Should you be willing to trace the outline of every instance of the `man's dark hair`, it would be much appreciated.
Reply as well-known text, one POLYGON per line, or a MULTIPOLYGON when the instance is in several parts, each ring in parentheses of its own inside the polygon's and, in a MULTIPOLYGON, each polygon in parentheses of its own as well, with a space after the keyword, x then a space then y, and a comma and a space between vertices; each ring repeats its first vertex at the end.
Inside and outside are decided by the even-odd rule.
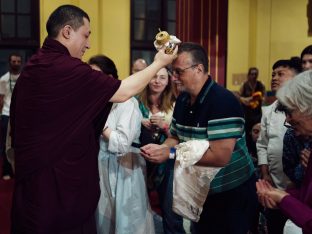
POLYGON ((8 60, 10 62, 11 62, 11 58, 14 56, 18 57, 22 59, 22 55, 20 53, 16 52, 13 52, 9 55, 8 60))
POLYGON ((191 54, 192 56, 192 60, 194 63, 195 64, 202 64, 204 67, 204 71, 205 73, 208 72, 208 60, 207 53, 203 47, 199 44, 190 42, 186 42, 179 45, 178 54, 180 54, 184 52, 187 52, 191 54))
POLYGON ((301 53, 301 59, 303 59, 303 56, 307 54, 308 54, 312 55, 312 45, 308 45, 310 46, 305 47, 301 53))
POLYGON ((88 62, 91 65, 95 65, 99 67, 105 74, 109 75, 111 74, 114 78, 118 79, 118 73, 116 67, 114 63, 111 59, 104 55, 98 55, 90 58, 88 62))
POLYGON ((90 20, 88 14, 78 7, 73 5, 65 5, 58 7, 50 16, 47 22, 46 27, 48 33, 48 37, 52 38, 56 38, 61 28, 62 28, 66 25, 70 25, 75 31, 84 24, 83 18, 86 18, 89 22, 90 20))
POLYGON ((299 57, 292 57, 288 60, 279 60, 274 63, 272 68, 273 70, 279 67, 287 67, 292 69, 295 70, 296 74, 300 73, 302 71, 301 60, 299 57))

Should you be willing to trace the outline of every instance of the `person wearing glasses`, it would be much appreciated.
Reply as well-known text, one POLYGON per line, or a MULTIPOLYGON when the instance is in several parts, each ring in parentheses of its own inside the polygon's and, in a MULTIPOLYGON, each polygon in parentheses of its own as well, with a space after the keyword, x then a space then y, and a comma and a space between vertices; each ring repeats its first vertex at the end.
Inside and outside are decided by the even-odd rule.
MULTIPOLYGON (((259 199, 263 206, 272 209, 278 209, 298 226, 303 229, 296 232, 293 230, 289 233, 286 229, 284 233, 290 234, 299 233, 308 234, 312 233, 312 160, 308 160, 307 165, 300 188, 290 188, 285 191, 276 188, 266 181, 261 179, 257 183, 257 188, 259 199)), ((276 95, 279 103, 284 106, 283 108, 286 114, 286 120, 292 127, 296 131, 302 135, 312 138, 312 111, 311 107, 312 99, 312 71, 308 70, 298 75, 293 79, 288 82, 282 87, 278 91, 276 95)))
MULTIPOLYGON (((284 137, 283 158, 283 165, 284 171, 296 187, 300 187, 310 152, 311 145, 311 141, 309 137, 302 135, 297 131, 285 120, 284 126, 288 128, 286 132, 284 137)), ((301 53, 301 64, 304 71, 312 69, 312 45, 308 45, 310 46, 305 47, 301 53)), ((281 111, 283 112, 283 106, 280 107, 281 111)))
POLYGON ((240 103, 232 92, 218 85, 208 73, 208 59, 206 51, 200 44, 186 42, 179 45, 178 56, 172 64, 172 76, 180 92, 175 105, 170 131, 171 134, 162 145, 149 144, 141 148, 141 154, 149 161, 155 163, 161 163, 175 157, 174 153, 170 153, 170 149, 180 143, 198 139, 209 141, 210 146, 196 165, 206 167, 223 167, 211 182, 209 193, 207 197, 198 223, 193 222, 194 233, 231 233, 238 234, 247 233, 249 227, 256 212, 257 200, 255 184, 256 180, 254 173, 254 168, 252 160, 248 153, 245 140, 244 121, 244 115, 240 103))
MULTIPOLYGON (((307 166, 307 163, 311 152, 312 144, 312 139, 308 136, 302 135, 297 131, 285 120, 284 125, 287 129, 283 141, 283 155, 282 159, 283 165, 283 171, 288 177, 294 185, 296 187, 300 187, 304 176, 304 172, 307 166)), ((279 111, 285 112, 283 107, 277 107, 279 111)))
MULTIPOLYGON (((261 128, 260 135, 256 144, 258 155, 258 163, 260 170, 261 178, 269 183, 273 186, 278 188, 284 190, 290 185, 290 180, 283 171, 282 157, 283 153, 283 139, 287 129, 284 125, 285 117, 284 113, 277 111, 277 100, 270 105, 270 106, 263 108, 263 113, 261 121, 261 128)), ((301 63, 299 58, 292 58, 288 60, 279 60, 275 62, 272 68, 272 72, 271 91, 276 92, 287 81, 293 79, 293 77, 301 71, 301 63)), ((283 233, 283 228, 287 219, 279 210, 268 209, 264 212, 267 219, 267 225, 269 234, 276 234, 283 233)))

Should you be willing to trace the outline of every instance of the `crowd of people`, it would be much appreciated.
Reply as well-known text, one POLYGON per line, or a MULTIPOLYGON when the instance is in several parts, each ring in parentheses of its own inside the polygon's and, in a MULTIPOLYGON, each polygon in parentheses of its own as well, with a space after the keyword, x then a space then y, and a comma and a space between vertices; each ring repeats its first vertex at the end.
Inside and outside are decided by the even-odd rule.
MULTIPOLYGON (((133 62, 131 75, 124 79, 119 79, 117 67, 112 59, 102 54, 91 57, 87 64, 81 61, 83 55, 90 46, 90 18, 86 12, 74 5, 64 5, 57 8, 50 16, 46 25, 48 35, 39 51, 22 67, 22 57, 16 53, 9 56, 9 71, 0 78, 1 130, 0 152, 3 159, 3 179, 7 180, 15 176, 15 186, 13 198, 11 232, 15 234, 49 233, 54 234, 93 234, 116 233, 151 234, 155 233, 176 234, 184 233, 253 234, 261 233, 261 224, 268 234, 312 233, 311 181, 312 165, 310 158, 312 147, 312 45, 305 48, 299 57, 278 60, 272 66, 271 90, 277 98, 273 103, 268 104, 265 85, 258 80, 260 72, 256 67, 249 68, 246 80, 236 94, 217 84, 209 73, 209 63, 207 53, 201 45, 190 42, 184 42, 176 47, 172 54, 168 54, 162 49, 157 52, 153 62, 149 64, 141 57, 133 62), (205 179, 205 185, 199 185, 201 194, 208 183, 209 191, 202 204, 198 200, 196 206, 189 204, 187 210, 199 217, 198 221, 190 221, 190 214, 173 211, 173 204, 177 200, 174 182, 181 179, 186 187, 192 192, 193 187, 186 178, 179 178, 175 170, 178 164, 176 149, 184 143, 190 143, 190 158, 197 149, 194 145, 199 142, 208 142, 209 146, 193 164, 208 172, 212 168, 221 168, 214 176, 205 179), (151 205, 155 199, 159 202, 159 211, 151 205), (161 229, 155 218, 161 216, 161 229)), ((203 177, 199 172, 185 168, 185 177, 203 177)))

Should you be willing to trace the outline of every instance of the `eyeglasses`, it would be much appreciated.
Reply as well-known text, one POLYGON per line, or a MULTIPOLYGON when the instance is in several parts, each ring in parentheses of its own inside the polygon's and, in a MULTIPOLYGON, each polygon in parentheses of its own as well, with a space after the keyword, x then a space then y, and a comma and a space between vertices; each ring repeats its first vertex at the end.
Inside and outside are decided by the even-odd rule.
POLYGON ((284 123, 284 127, 292 129, 294 127, 285 120, 284 123))
POLYGON ((170 75, 174 76, 178 78, 179 77, 188 69, 193 68, 197 66, 198 66, 198 64, 194 64, 190 66, 183 69, 178 68, 172 69, 170 71, 170 75))

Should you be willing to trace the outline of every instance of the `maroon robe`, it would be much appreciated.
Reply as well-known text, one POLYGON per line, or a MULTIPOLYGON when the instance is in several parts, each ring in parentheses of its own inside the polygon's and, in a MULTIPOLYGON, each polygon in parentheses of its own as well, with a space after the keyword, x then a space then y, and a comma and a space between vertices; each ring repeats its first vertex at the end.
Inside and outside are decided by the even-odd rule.
POLYGON ((101 130, 110 110, 111 105, 109 101, 120 86, 120 81, 110 77, 102 73, 91 69, 89 65, 76 58, 71 57, 66 47, 56 40, 46 39, 41 49, 30 60, 24 68, 20 76, 13 94, 11 108, 11 118, 13 145, 15 149, 16 182, 13 201, 12 216, 12 227, 13 233, 60 233, 71 229, 75 229, 91 219, 96 209, 100 193, 97 157, 99 149, 98 134, 101 130), (100 119, 99 113, 105 118, 100 119))

